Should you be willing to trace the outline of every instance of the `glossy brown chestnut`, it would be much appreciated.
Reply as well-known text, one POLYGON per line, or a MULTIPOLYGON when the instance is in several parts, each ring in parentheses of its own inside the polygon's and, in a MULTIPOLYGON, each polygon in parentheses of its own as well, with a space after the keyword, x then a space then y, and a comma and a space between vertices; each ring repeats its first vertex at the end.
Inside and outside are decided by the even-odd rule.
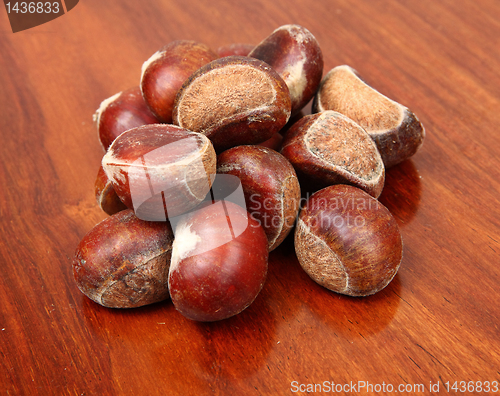
POLYGON ((261 143, 259 143, 259 146, 266 147, 279 152, 281 149, 282 144, 283 140, 283 136, 278 132, 279 133, 275 133, 272 137, 265 141, 261 143))
POLYGON ((406 107, 386 97, 364 82, 353 68, 345 65, 333 68, 324 78, 314 99, 312 108, 314 113, 326 110, 332 110, 337 111, 352 119, 367 131, 376 144, 383 160, 386 169, 395 165, 413 156, 422 145, 425 137, 425 130, 415 114, 406 107))
POLYGON ((402 259, 403 242, 396 221, 388 210, 377 200, 358 188, 344 185, 335 185, 318 191, 309 198, 300 214, 295 233, 295 249, 301 266, 314 281, 328 289, 343 294, 354 296, 367 296, 375 293, 387 286, 397 273, 402 259))
POLYGON ((324 187, 335 184, 350 184, 361 188, 373 196, 379 197, 383 189, 385 178, 385 169, 378 150, 368 134, 356 123, 338 112, 326 111, 321 113, 305 116, 293 125, 286 134, 283 142, 281 152, 293 165, 298 175, 302 185, 312 192, 324 187))
POLYGON ((212 180, 216 172, 216 155, 210 140, 205 136, 170 124, 151 124, 126 131, 115 140, 102 160, 104 170, 119 198, 128 208, 133 209, 138 217, 144 220, 160 221, 172 216, 177 216, 190 210, 201 202, 209 192, 212 180))
POLYGON ((284 25, 275 30, 274 32, 255 47, 248 55, 261 60, 270 65, 283 79, 286 83, 290 91, 292 106, 292 114, 296 114, 312 99, 318 88, 321 81, 324 65, 322 52, 316 39, 310 31, 303 27, 298 25, 284 25))
POLYGON ((176 95, 178 91, 187 78, 200 67, 214 60, 218 57, 209 47, 204 44, 187 40, 178 40, 168 44, 151 56, 143 65, 140 86, 144 99, 151 110, 161 122, 172 123, 172 111, 176 95))
POLYGON ((264 285, 267 273, 268 258, 267 239, 262 227, 242 207, 227 201, 216 201, 184 217, 175 227, 175 238, 168 281, 171 298, 176 309, 187 318, 198 321, 215 321, 225 319, 235 315, 247 308, 255 299, 264 285))
POLYGON ((200 68, 188 79, 178 93, 175 103, 173 114, 174 123, 184 128, 201 133, 209 137, 217 151, 244 144, 256 144, 266 141, 282 128, 289 119, 291 106, 289 91, 285 83, 271 67, 263 62, 252 58, 236 56, 229 56, 214 61, 200 68))
POLYGON ((266 233, 269 244, 269 251, 274 250, 283 241, 293 228, 298 214, 300 200, 301 196, 299 183, 294 168, 285 157, 273 150, 265 147, 248 145, 235 147, 225 151, 218 156, 217 163, 217 174, 232 174, 240 179, 245 198, 247 209, 251 214, 261 225, 266 233))
POLYGON ((96 200, 98 205, 106 214, 111 215, 123 210, 127 209, 127 206, 120 200, 115 191, 112 184, 108 178, 101 164, 99 169, 97 177, 95 183, 95 192, 96 200))
POLYGON ((251 44, 239 43, 235 43, 226 45, 219 47, 216 51, 217 55, 222 58, 223 57, 236 55, 239 56, 247 56, 252 50, 255 46, 251 44))
POLYGON ((173 233, 168 222, 148 222, 140 220, 135 216, 132 210, 127 209, 110 216, 97 225, 83 237, 77 248, 73 263, 73 271, 76 284, 82 293, 100 305, 112 308, 134 308, 168 299, 168 276, 173 238, 173 233))
POLYGON ((105 152, 117 136, 129 129, 143 125, 156 123, 160 122, 152 113, 147 106, 143 98, 139 87, 137 86, 112 96, 101 103, 99 108, 95 113, 93 118, 98 130, 98 138, 105 152))

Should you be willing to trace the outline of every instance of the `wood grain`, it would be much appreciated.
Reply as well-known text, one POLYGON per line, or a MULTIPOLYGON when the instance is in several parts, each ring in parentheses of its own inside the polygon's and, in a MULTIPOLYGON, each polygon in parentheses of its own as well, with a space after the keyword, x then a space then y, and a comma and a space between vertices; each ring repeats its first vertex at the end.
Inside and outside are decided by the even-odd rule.
POLYGON ((306 394, 305 384, 368 382, 374 384, 425 384, 425 394, 430 394, 429 383, 439 384, 442 394, 447 381, 500 381, 499 272, 500 232, 500 175, 498 127, 500 123, 500 3, 494 0, 434 1, 389 0, 283 1, 224 2, 119 1, 82 0, 70 13, 44 25, 12 34, 5 12, 0 10, 0 392, 10 395, 155 394, 182 395, 271 395, 306 394), (348 298, 325 290, 309 279, 297 262, 290 237, 271 255, 268 281, 254 304, 240 315, 219 323, 201 324, 184 319, 169 302, 132 310, 112 310, 96 305, 79 292, 72 277, 71 262, 77 243, 105 214, 98 209, 92 191, 102 153, 91 117, 103 99, 139 83, 141 64, 160 47, 175 39, 199 40, 214 48, 236 42, 257 44, 280 25, 296 22, 308 28, 317 37, 325 56, 325 72, 337 65, 350 64, 377 90, 414 110, 427 129, 425 146, 413 158, 389 170, 381 200, 397 218, 404 240, 404 259, 398 275, 386 289, 370 298, 348 298))

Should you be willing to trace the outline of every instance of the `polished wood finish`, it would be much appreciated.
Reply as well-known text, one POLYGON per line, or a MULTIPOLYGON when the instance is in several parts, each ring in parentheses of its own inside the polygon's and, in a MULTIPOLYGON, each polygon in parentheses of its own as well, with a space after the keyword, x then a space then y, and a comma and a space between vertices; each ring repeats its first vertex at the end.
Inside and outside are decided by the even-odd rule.
POLYGON ((405 0, 303 1, 199 2, 82 0, 71 12, 44 25, 13 34, 4 11, 0 9, 0 393, 9 395, 116 394, 181 395, 270 395, 305 394, 307 384, 368 382, 372 385, 424 384, 429 395, 429 384, 452 385, 454 381, 500 381, 499 283, 500 221, 499 109, 500 105, 500 3, 495 0, 405 0), (428 131, 423 148, 411 159, 389 170, 381 200, 397 218, 404 240, 404 258, 398 275, 386 289, 369 298, 351 298, 338 295, 315 284, 298 265, 290 238, 270 256, 270 269, 266 285, 254 304, 240 315, 222 322, 202 324, 184 319, 169 302, 127 311, 103 308, 81 295, 73 279, 71 263, 78 242, 105 214, 96 206, 94 184, 103 152, 91 117, 103 99, 139 83, 141 64, 160 47, 174 39, 199 40, 214 48, 236 42, 257 44, 280 25, 297 22, 312 31, 323 49, 326 71, 340 64, 350 64, 376 89, 414 110, 428 131))

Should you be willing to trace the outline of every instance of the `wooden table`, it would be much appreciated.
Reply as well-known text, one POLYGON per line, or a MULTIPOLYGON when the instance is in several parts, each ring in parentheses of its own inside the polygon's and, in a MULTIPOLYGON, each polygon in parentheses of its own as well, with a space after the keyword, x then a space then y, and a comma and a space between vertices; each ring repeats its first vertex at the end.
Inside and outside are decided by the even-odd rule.
POLYGON ((48 23, 13 34, 5 11, 0 11, 0 385, 0 393, 11 395, 133 395, 273 395, 304 394, 308 391, 368 394, 404 390, 423 395, 450 387, 450 394, 475 394, 500 380, 499 282, 500 218, 498 196, 500 192, 499 132, 500 118, 500 3, 495 0, 451 0, 255 1, 243 3, 220 1, 118 1, 82 0, 72 11, 48 23), (254 304, 240 315, 222 322, 202 324, 183 318, 169 301, 134 310, 113 310, 96 305, 79 292, 73 279, 71 264, 77 243, 95 224, 107 216, 96 206, 93 187, 102 153, 91 117, 102 100, 139 82, 141 64, 160 47, 176 38, 202 41, 213 48, 234 42, 257 43, 279 26, 289 23, 303 24, 317 37, 325 57, 325 73, 336 65, 349 64, 379 91, 412 109, 428 130, 423 148, 413 158, 389 170, 381 200, 397 218, 404 240, 404 258, 398 275, 386 289, 369 298, 350 298, 335 294, 313 283, 298 264, 290 238, 270 256, 268 281, 254 304))

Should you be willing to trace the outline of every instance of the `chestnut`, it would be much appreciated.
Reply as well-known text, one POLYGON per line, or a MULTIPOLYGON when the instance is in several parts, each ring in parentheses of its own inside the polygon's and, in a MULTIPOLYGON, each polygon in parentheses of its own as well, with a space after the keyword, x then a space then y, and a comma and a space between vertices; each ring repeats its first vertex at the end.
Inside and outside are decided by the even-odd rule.
POLYGON ((355 70, 349 66, 343 65, 331 69, 324 78, 314 99, 312 108, 313 112, 321 112, 327 110, 333 110, 341 113, 352 119, 367 131, 376 144, 386 168, 391 167, 413 156, 422 145, 425 137, 425 130, 415 114, 406 107, 386 97, 363 81, 355 70))
POLYGON ((396 221, 389 211, 377 200, 362 190, 348 185, 334 185, 321 190, 313 194, 307 201, 299 216, 295 232, 295 248, 300 265, 315 282, 335 292, 352 296, 367 296, 375 293, 387 286, 397 273, 402 259, 403 242, 396 221))
POLYGON ((228 56, 214 61, 202 67, 190 76, 178 93, 173 110, 173 122, 181 127, 204 134, 210 139, 218 152, 241 144, 256 144, 266 141, 281 129, 289 119, 291 106, 289 91, 284 81, 270 66, 259 60, 240 56, 228 56))
POLYGON ((127 209, 127 207, 119 198, 115 191, 111 182, 108 178, 101 164, 99 169, 97 177, 95 183, 95 194, 98 206, 103 210, 106 214, 111 215, 123 210, 127 209))
POLYGON ((222 58, 223 57, 235 55, 242 56, 247 56, 251 52, 255 45, 243 43, 234 43, 228 45, 220 46, 216 51, 217 55, 222 58))
POLYGON ((261 60, 270 65, 283 79, 287 85, 290 91, 292 106, 292 115, 297 113, 312 99, 318 88, 322 78, 324 62, 322 52, 316 39, 310 31, 302 26, 289 24, 282 26, 276 29, 247 55, 261 60))
POLYGON ((134 308, 168 299, 168 274, 172 250, 173 232, 168 222, 148 222, 138 219, 130 209, 119 212, 107 218, 98 224, 84 236, 78 245, 72 265, 74 278, 80 291, 90 299, 103 306, 113 308, 134 308))
POLYGON ((231 202, 222 200, 208 204, 195 211, 181 217, 175 228, 175 239, 173 244, 172 257, 168 280, 168 285, 172 301, 176 309, 187 318, 198 321, 215 321, 225 319, 235 315, 247 308, 255 299, 262 289, 267 275, 268 259, 267 238, 260 224, 250 216, 246 210, 231 202))
POLYGON ((297 218, 301 196, 300 186, 294 168, 285 157, 273 150, 265 147, 246 145, 229 149, 220 154, 217 159, 217 174, 228 174, 238 177, 241 183, 245 198, 247 210, 261 224, 268 238, 269 252, 277 248, 291 231, 297 218))
POLYGON ((129 129, 143 125, 158 123, 158 119, 153 115, 144 101, 139 87, 137 86, 119 93, 101 102, 99 109, 95 112, 93 119, 96 124, 98 132, 98 138, 105 152, 117 136, 129 129))
POLYGON ((361 188, 376 198, 380 195, 383 189, 385 178, 385 170, 382 160, 375 144, 363 128, 347 117, 335 111, 325 111, 320 113, 304 116, 287 131, 282 146, 281 152, 293 165, 298 175, 301 185, 311 192, 333 184, 350 184, 361 188))
POLYGON ((166 45, 154 54, 143 64, 140 85, 144 99, 151 110, 160 121, 166 123, 172 123, 172 112, 175 98, 178 91, 186 79, 200 67, 218 58, 218 56, 205 44, 187 40, 177 40, 166 45))
POLYGON ((133 209, 138 217, 144 220, 159 221, 187 212, 199 204, 207 195, 216 172, 216 154, 210 141, 206 136, 170 124, 151 124, 129 130, 120 135, 109 148, 102 160, 102 166, 119 198, 128 208, 133 209))
POLYGON ((269 148, 276 151, 280 151, 283 139, 283 137, 280 132, 276 132, 272 137, 265 141, 261 143, 259 143, 259 146, 261 146, 269 148))

